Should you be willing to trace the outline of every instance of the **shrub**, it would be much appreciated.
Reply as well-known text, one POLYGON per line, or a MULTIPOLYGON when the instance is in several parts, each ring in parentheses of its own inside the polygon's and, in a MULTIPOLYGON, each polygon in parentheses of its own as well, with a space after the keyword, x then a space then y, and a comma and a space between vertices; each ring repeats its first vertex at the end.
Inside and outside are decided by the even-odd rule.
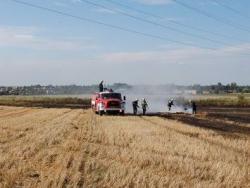
POLYGON ((243 93, 242 93, 238 95, 238 105, 243 106, 245 106, 247 102, 245 97, 243 93))

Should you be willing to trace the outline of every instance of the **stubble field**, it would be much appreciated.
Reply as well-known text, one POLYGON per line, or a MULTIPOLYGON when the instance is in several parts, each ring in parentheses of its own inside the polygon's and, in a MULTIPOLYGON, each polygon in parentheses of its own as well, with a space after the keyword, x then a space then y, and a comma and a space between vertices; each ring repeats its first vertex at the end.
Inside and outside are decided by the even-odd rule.
MULTIPOLYGON (((163 117, 151 116, 105 116, 99 117, 89 110, 61 108, 57 109, 13 107, 0 107, 0 187, 179 187, 249 187, 250 149, 250 137, 249 132, 239 131, 224 132, 220 130, 204 128, 200 126, 192 126, 180 121, 167 119, 163 117)), ((248 130, 250 126, 248 123, 238 124, 248 130)))

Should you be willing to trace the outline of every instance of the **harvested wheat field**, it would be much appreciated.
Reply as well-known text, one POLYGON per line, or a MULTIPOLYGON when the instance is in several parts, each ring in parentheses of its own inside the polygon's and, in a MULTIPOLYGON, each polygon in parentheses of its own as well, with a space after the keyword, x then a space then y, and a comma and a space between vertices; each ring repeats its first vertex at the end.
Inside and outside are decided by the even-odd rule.
POLYGON ((170 120, 158 117, 110 116, 97 116, 89 110, 23 108, 11 107, 0 107, 0 187, 249 187, 249 157, 250 135, 238 132, 233 135, 216 131, 188 125, 174 120, 170 120))

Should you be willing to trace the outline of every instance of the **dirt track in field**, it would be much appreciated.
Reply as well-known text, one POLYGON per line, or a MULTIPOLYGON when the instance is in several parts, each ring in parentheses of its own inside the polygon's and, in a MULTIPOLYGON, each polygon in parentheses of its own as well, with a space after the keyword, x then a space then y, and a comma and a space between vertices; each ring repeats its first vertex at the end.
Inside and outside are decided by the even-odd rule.
MULTIPOLYGON (((55 109, 0 107, 0 187, 170 187, 191 187, 195 186, 205 187, 209 186, 214 187, 249 187, 250 152, 250 134, 241 131, 235 132, 214 129, 210 129, 206 127, 189 125, 179 121, 158 117, 140 116, 142 117, 126 116, 122 117, 116 116, 106 116, 100 117, 94 114, 89 110, 55 109)), ((249 127, 249 125, 242 123, 238 126, 249 127)), ((221 122, 217 121, 219 128, 221 122)))

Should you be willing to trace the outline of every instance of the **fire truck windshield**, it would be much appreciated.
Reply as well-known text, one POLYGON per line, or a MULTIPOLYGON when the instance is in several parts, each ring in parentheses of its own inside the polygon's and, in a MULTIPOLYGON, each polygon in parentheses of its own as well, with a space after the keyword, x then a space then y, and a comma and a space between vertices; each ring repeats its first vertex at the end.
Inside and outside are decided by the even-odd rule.
POLYGON ((101 94, 101 97, 105 99, 117 99, 121 100, 121 94, 119 93, 105 93, 101 94))

